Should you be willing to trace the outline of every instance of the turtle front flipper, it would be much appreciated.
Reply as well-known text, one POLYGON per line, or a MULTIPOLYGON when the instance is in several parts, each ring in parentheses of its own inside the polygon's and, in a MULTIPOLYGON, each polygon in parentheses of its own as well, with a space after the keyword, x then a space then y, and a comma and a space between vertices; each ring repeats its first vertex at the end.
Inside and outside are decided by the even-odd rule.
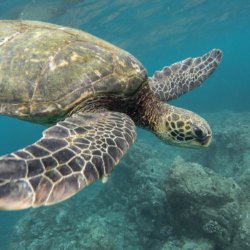
POLYGON ((158 98, 163 101, 168 101, 176 98, 184 94, 201 85, 215 70, 220 63, 222 56, 222 52, 218 49, 214 49, 209 52, 205 54, 200 57, 194 58, 188 58, 182 61, 173 64, 167 67, 165 67, 160 71, 156 71, 153 76, 154 77, 149 78, 149 82, 150 88, 158 98))
POLYGON ((136 135, 134 122, 125 114, 116 112, 104 112, 102 113, 78 113, 58 123, 54 126, 44 131, 43 136, 39 141, 16 152, 0 158, 0 209, 7 210, 14 210, 53 204, 64 200, 70 197, 92 182, 108 175, 126 152, 135 139, 136 135))

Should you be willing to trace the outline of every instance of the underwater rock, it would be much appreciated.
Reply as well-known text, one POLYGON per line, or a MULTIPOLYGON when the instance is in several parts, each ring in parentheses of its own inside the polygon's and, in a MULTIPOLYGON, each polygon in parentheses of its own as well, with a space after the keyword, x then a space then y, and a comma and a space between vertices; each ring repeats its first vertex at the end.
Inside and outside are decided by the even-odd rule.
POLYGON ((248 168, 245 172, 244 171, 242 175, 236 178, 236 182, 238 183, 242 190, 241 195, 241 200, 244 204, 245 201, 250 201, 250 191, 249 193, 250 187, 250 159, 249 162, 249 170, 248 168))
MULTIPOLYGON (((115 211, 110 209, 103 204, 98 204, 98 201, 94 198, 90 199, 82 197, 78 197, 78 200, 75 199, 71 201, 65 202, 57 206, 39 208, 34 210, 30 210, 24 218, 19 223, 16 227, 16 229, 12 236, 12 244, 10 249, 18 249, 23 250, 29 249, 36 250, 45 249, 52 250, 59 249, 70 250, 74 249, 93 250, 97 249, 104 250, 126 249, 126 245, 129 244, 126 238, 130 239, 132 244, 134 239, 136 239, 136 233, 133 229, 133 225, 128 224, 118 209, 115 211), (117 235, 117 230, 121 231, 117 235)), ((88 195, 93 195, 93 192, 90 191, 88 195)), ((132 250, 134 248, 127 248, 132 250)))
POLYGON ((245 170, 249 169, 250 163, 250 156, 249 152, 250 148, 250 131, 249 127, 250 121, 250 113, 245 112, 239 113, 226 111, 222 111, 204 115, 208 121, 212 129, 213 133, 213 140, 211 145, 207 149, 203 150, 196 150, 192 152, 185 158, 189 161, 194 161, 199 163, 203 166, 205 166, 212 169, 223 176, 230 177, 238 177, 242 175, 245 170))
POLYGON ((183 239, 176 239, 168 240, 163 246, 160 250, 214 250, 214 244, 205 239, 199 239, 193 240, 183 237, 181 238, 183 239))
POLYGON ((233 240, 231 249, 248 250, 250 249, 250 202, 246 202, 242 204, 241 209, 240 216, 241 220, 240 225, 233 240))
POLYGON ((203 167, 195 163, 189 163, 178 157, 175 161, 169 173, 166 190, 167 194, 168 204, 173 219, 172 223, 175 229, 181 234, 189 236, 191 238, 196 238, 205 237, 215 243, 218 247, 218 249, 225 249, 225 247, 229 246, 236 233, 240 219, 240 210, 238 202, 238 197, 240 192, 240 188, 236 182, 231 178, 221 177, 209 169, 203 167))
MULTIPOLYGON (((240 197, 240 206, 241 204, 240 213, 240 224, 232 244, 232 249, 235 249, 246 250, 250 249, 250 191, 249 193, 250 187, 250 168, 244 172, 240 177, 236 178, 236 180, 242 191, 240 197)), ((250 166, 250 160, 249 162, 249 168, 250 166)))

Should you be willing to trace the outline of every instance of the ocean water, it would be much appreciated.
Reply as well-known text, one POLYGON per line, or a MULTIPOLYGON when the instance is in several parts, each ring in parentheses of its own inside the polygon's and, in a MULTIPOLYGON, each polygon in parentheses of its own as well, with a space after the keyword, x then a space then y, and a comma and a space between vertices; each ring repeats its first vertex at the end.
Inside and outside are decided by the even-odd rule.
MULTIPOLYGON (((214 74, 199 88, 171 102, 171 104, 191 110, 206 117, 215 133, 215 140, 208 150, 174 148, 163 144, 149 132, 138 128, 138 140, 129 153, 119 165, 106 185, 96 183, 68 201, 52 207, 12 212, 0 211, 0 250, 15 249, 171 249, 206 249, 233 249, 238 250, 250 249, 250 222, 243 225, 242 219, 250 207, 246 205, 250 202, 249 195, 244 196, 250 187, 245 177, 250 169, 250 127, 249 123, 250 101, 249 59, 250 55, 250 0, 223 0, 219 1, 197 0, 180 0, 176 1, 164 0, 129 0, 103 1, 89 0, 15 0, 11 1, 0 0, 0 19, 26 19, 39 20, 72 27, 87 31, 112 43, 130 52, 142 62, 150 75, 165 66, 186 58, 199 56, 213 48, 220 48, 223 52, 223 61, 214 74), (171 180, 167 172, 177 155, 188 161, 192 161, 210 169, 231 183, 235 181, 238 188, 246 191, 236 199, 233 193, 228 199, 221 194, 220 198, 226 205, 219 210, 233 210, 229 205, 235 204, 235 221, 230 221, 225 225, 216 218, 227 217, 216 210, 219 201, 215 199, 210 208, 215 215, 199 226, 192 228, 190 235, 183 229, 177 215, 171 217, 171 207, 177 203, 172 202, 167 180, 171 180), (145 160, 145 171, 141 165, 140 173, 129 170, 145 160), (244 239, 237 235, 240 225, 245 226, 244 239), (139 200, 139 195, 145 195, 145 199, 139 200), (145 203, 143 208, 136 207, 145 203), (244 241, 246 245, 241 245, 240 241, 244 241), (153 196, 152 203, 147 203, 153 196), (128 188, 134 186, 133 191, 128 188), (175 218, 174 222, 168 218, 175 218), (235 229, 230 232, 229 227, 235 229)), ((33 142, 40 137, 44 127, 8 117, 0 117, 0 155, 9 153, 33 142)), ((219 181, 220 185, 228 188, 229 184, 219 181)), ((182 214, 181 205, 177 210, 182 214)), ((198 212, 195 218, 200 218, 198 212)))

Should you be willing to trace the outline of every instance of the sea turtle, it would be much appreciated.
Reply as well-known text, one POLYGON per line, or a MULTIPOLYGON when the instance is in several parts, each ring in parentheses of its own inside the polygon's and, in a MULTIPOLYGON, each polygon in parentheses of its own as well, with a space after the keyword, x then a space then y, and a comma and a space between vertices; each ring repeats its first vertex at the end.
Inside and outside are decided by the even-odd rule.
POLYGON ((148 77, 145 69, 139 61, 127 52, 96 37, 82 31, 47 23, 32 21, 0 21, 0 114, 14 117, 51 126, 44 131, 41 139, 29 146, 0 158, 0 209, 13 210, 52 204, 65 200, 79 191, 87 185, 98 179, 105 179, 110 173, 135 140, 136 134, 136 125, 151 131, 166 143, 183 146, 209 146, 212 136, 210 128, 206 121, 198 115, 184 109, 178 108, 165 103, 180 96, 198 86, 215 70, 222 58, 222 51, 214 49, 200 57, 183 60, 154 73, 153 77, 148 77))

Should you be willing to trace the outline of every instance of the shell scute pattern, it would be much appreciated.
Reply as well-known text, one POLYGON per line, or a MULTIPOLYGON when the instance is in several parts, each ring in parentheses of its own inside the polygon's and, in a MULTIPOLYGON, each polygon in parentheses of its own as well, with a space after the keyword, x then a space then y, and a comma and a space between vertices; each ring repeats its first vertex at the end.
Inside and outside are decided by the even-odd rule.
POLYGON ((147 75, 146 71, 139 61, 128 53, 102 40, 82 31, 70 29, 55 25, 29 21, 0 21, 0 41, 2 38, 2 47, 0 53, 1 60, 0 65, 0 74, 5 77, 0 82, 1 95, 0 93, 0 104, 2 113, 9 115, 21 117, 24 119, 33 120, 39 115, 41 122, 47 119, 53 119, 56 115, 62 116, 69 112, 78 104, 84 100, 98 94, 108 94, 129 96, 133 94, 143 82, 147 79, 147 75), (20 65, 20 61, 25 62, 20 65), (15 56, 7 56, 11 54, 15 56))

